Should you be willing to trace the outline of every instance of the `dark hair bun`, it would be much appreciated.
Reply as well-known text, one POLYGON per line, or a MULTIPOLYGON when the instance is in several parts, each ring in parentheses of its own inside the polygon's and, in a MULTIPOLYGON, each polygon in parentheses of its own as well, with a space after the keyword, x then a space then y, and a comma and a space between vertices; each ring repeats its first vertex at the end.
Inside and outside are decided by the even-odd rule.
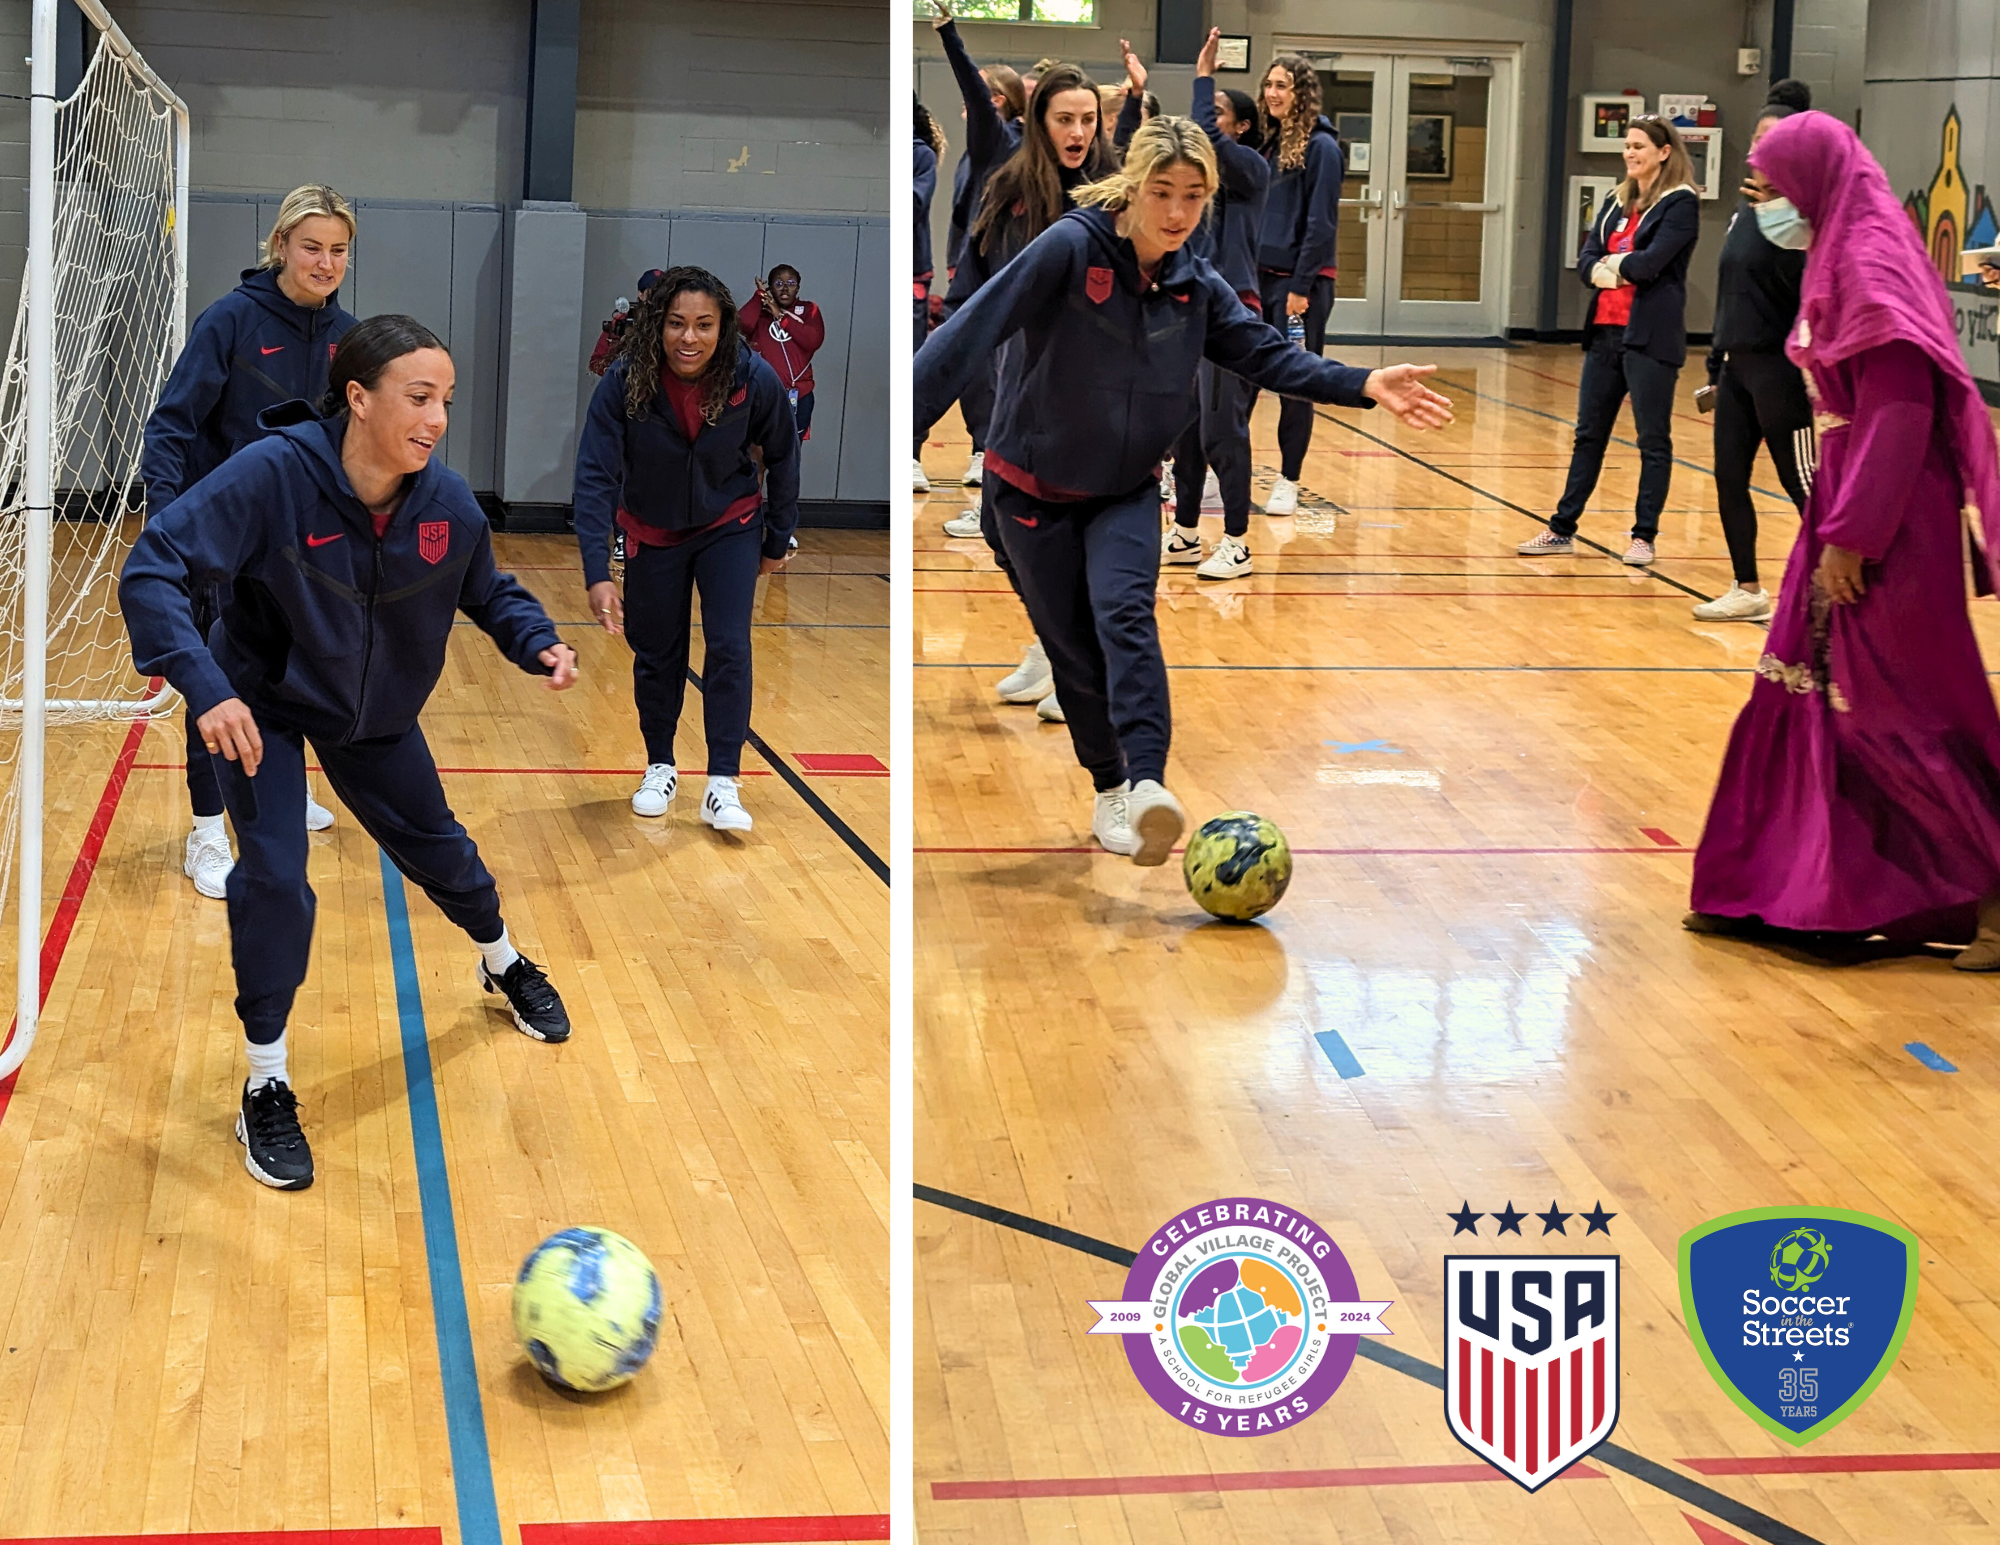
POLYGON ((400 357, 424 349, 449 350, 431 330, 405 314, 381 314, 362 321, 344 335, 335 350, 330 367, 328 389, 320 411, 329 418, 347 411, 347 383, 357 381, 367 390, 374 389, 387 365, 400 357))
POLYGON ((1767 105, 1783 106, 1795 112, 1809 111, 1812 104, 1811 87, 1802 81, 1788 78, 1773 83, 1769 89, 1766 100, 1767 105))

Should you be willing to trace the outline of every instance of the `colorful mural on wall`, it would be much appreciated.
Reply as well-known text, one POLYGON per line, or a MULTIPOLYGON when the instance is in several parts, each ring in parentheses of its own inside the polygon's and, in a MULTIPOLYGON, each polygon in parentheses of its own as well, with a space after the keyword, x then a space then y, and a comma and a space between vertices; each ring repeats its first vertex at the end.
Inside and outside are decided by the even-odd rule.
POLYGON ((1942 124, 1938 167, 1928 188, 1909 193, 1903 202, 1924 240, 1934 265, 1947 284, 1961 283, 1960 258, 1963 251, 2000 244, 2000 224, 1983 184, 1968 186, 1960 155, 1961 122, 1955 104, 1948 109, 1942 124))

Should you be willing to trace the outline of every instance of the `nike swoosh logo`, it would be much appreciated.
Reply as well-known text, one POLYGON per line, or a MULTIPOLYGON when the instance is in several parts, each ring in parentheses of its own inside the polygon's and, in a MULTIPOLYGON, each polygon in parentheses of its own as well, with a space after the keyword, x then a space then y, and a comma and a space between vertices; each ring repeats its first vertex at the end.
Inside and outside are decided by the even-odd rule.
POLYGON ((260 347, 260 354, 267 356, 282 351, 284 346, 278 346, 274 347, 260 347))
POLYGON ((308 546, 316 548, 341 539, 346 533, 337 533, 323 537, 309 534, 307 538, 308 546))
POLYGON ((1022 517, 1014 514, 1011 518, 1025 527, 1034 528, 1039 525, 1039 517, 1022 517))

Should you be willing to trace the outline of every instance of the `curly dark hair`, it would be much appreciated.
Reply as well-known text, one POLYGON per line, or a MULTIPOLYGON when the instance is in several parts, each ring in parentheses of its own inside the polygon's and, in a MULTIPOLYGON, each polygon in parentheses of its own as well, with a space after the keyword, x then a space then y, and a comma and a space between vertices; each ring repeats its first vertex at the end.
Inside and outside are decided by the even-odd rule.
POLYGON ((1260 81, 1257 99, 1259 125, 1264 146, 1277 145, 1279 170, 1298 170, 1304 167, 1307 146, 1321 113, 1322 105, 1320 85, 1316 71, 1308 60, 1298 54, 1284 53, 1274 58, 1260 81), (1287 71, 1293 82, 1293 103, 1282 123, 1272 119, 1265 103, 1263 87, 1268 81, 1272 70, 1281 67, 1287 71))
POLYGON ((672 301, 683 294, 700 294, 713 298, 721 313, 715 352, 698 380, 702 418, 711 425, 718 421, 732 393, 741 346, 738 308, 725 284, 707 270, 692 266, 668 268, 637 302, 621 340, 618 357, 626 362, 626 412, 629 419, 647 419, 664 370, 663 326, 672 301))

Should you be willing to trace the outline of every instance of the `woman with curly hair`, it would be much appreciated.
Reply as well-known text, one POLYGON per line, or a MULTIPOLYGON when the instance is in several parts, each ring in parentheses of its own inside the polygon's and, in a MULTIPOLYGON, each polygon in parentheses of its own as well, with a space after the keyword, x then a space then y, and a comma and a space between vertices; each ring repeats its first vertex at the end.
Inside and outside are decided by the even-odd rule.
MULTIPOLYGON (((1303 347, 1316 357, 1324 351, 1326 324, 1333 305, 1338 203, 1345 173, 1344 160, 1334 128, 1321 111, 1321 90, 1313 66, 1300 55, 1280 54, 1267 69, 1259 90, 1261 140, 1272 173, 1263 213, 1258 259, 1263 316, 1275 327, 1286 331, 1290 317, 1303 318, 1303 347)), ((1278 434, 1282 468, 1264 508, 1269 516, 1296 514, 1297 485, 1310 444, 1314 414, 1310 403, 1288 399, 1281 404, 1278 434)))
POLYGON ((634 695, 649 765, 630 803, 639 816, 664 816, 679 784, 673 742, 683 703, 690 650, 691 601, 699 590, 705 643, 702 684, 708 780, 700 818, 720 832, 752 829, 737 786, 752 694, 751 616, 757 578, 782 569, 798 515, 798 437, 787 396, 774 371, 743 343, 736 306, 724 283, 700 267, 667 269, 636 310, 620 351, 594 393, 579 446, 574 493, 575 525, 592 614, 607 633, 626 636, 634 652, 634 695), (624 597, 609 575, 613 522, 626 538, 624 597))

